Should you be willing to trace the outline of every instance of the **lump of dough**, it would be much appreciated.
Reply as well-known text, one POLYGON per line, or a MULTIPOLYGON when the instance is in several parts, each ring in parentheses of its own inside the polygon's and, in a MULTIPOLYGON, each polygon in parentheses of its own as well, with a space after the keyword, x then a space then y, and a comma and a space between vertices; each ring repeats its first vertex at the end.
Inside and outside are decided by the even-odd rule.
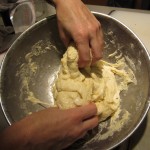
POLYGON ((74 45, 70 45, 67 50, 62 59, 61 60, 61 68, 59 72, 58 77, 55 82, 55 84, 53 88, 53 92, 55 103, 58 107, 62 109, 66 109, 81 106, 86 104, 90 102, 94 102, 96 104, 100 121, 104 120, 110 116, 117 110, 120 105, 120 89, 117 83, 116 79, 115 74, 112 70, 113 67, 109 64, 109 65, 103 61, 99 61, 93 66, 79 70, 78 65, 78 53, 75 46, 74 45))

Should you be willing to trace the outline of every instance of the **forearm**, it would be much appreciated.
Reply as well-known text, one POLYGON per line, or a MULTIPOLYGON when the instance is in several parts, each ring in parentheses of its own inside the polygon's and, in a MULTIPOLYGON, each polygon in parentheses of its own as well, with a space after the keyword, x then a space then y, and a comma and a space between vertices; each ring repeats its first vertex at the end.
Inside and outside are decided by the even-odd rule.
POLYGON ((28 129, 26 127, 24 120, 23 120, 19 122, 14 124, 6 129, 1 133, 0 134, 0 149, 5 150, 22 150, 27 149, 29 139, 28 141, 28 129))
MULTIPOLYGON (((45 138, 42 134, 44 134, 45 133, 43 128, 45 128, 45 124, 43 123, 42 119, 38 120, 40 119, 38 118, 42 118, 38 115, 43 114, 41 113, 45 111, 40 111, 42 112, 35 113, 26 117, 20 121, 16 123, 15 123, 6 129, 1 133, 0 134, 0 150, 46 150, 50 148, 51 150, 55 149, 56 150, 56 148, 58 144, 56 141, 57 141, 57 138, 55 138, 56 132, 55 135, 53 131, 49 132, 51 133, 45 138), (45 144, 46 140, 47 137, 49 138, 49 140, 48 144, 45 144), (57 144, 55 144, 56 142, 57 144), (54 146, 54 149, 53 147, 54 146)), ((47 124, 46 126, 48 126, 47 124)), ((43 115, 42 116, 43 118, 43 115)))
POLYGON ((46 2, 47 2, 53 6, 56 7, 59 3, 63 2, 64 3, 67 1, 65 0, 46 0, 46 2))
MULTIPOLYGON (((42 131, 40 125, 42 122, 43 121, 38 122, 40 121, 35 122, 40 118, 37 114, 40 114, 38 113, 33 114, 35 115, 30 115, 26 117, 20 121, 16 123, 15 123, 6 129, 1 133, 0 134, 0 150, 47 150, 47 144, 43 145, 44 142, 45 144, 44 138, 39 134, 42 133, 44 131, 42 127, 42 131), (39 132, 41 133, 38 133, 39 132)), ((48 147, 52 149, 53 150, 53 148, 52 148, 55 142, 53 142, 53 139, 51 139, 48 144, 48 147)), ((51 137, 52 138, 52 134, 51 137)))
POLYGON ((60 150, 65 148, 70 145, 85 134, 88 130, 93 129, 98 123, 98 118, 94 116, 97 114, 97 110, 95 105, 91 104, 82 107, 70 109, 71 110, 61 110, 57 108, 51 108, 40 111, 26 117, 20 121, 14 124, 5 130, 0 135, 0 150, 54 150, 60 150))

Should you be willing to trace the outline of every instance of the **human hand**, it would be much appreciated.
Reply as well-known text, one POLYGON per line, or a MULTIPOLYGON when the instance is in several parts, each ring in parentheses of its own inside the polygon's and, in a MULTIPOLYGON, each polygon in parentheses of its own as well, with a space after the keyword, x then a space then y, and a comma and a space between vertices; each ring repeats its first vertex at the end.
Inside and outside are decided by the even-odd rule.
POLYGON ((90 63, 94 63, 101 58, 102 58, 103 42, 103 36, 100 23, 95 17, 82 2, 81 0, 54 0, 54 2, 56 6, 56 11, 60 36, 62 40, 66 46, 67 47, 71 41, 72 39, 75 43, 78 51, 79 57, 79 61, 78 63, 80 68, 84 67, 90 64, 90 63))
MULTIPOLYGON (((6 141, 6 147, 1 147, 0 143, 0 148, 4 148, 7 150, 7 146, 10 146, 10 149, 26 149, 31 150, 29 149, 44 150, 52 149, 56 150, 65 148, 70 145, 78 139, 84 136, 88 130, 92 129, 97 126, 98 122, 97 111, 95 104, 89 104, 84 106, 76 108, 65 110, 61 110, 57 108, 50 108, 34 113, 33 114, 28 116, 19 122, 13 125, 7 130, 2 134, 4 138, 0 138, 1 139, 5 141, 6 141), (13 145, 9 145, 10 142, 13 145), (12 136, 13 138, 10 137, 12 136)), ((4 143, 3 141, 0 142, 4 143)))

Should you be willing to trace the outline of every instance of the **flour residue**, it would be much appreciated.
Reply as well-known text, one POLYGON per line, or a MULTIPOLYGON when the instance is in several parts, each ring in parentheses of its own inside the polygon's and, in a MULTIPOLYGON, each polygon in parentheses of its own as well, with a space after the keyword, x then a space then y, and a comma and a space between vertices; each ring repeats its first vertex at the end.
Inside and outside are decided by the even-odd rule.
POLYGON ((39 69, 40 69, 38 64, 32 59, 35 57, 37 57, 45 53, 53 48, 53 49, 57 50, 55 46, 51 44, 48 40, 43 42, 41 39, 39 42, 38 42, 34 45, 33 46, 30 52, 25 55, 25 63, 23 63, 20 67, 20 68, 16 74, 19 78, 22 86, 21 85, 20 94, 19 100, 24 100, 22 99, 32 102, 34 104, 40 104, 45 106, 43 107, 48 107, 52 104, 45 102, 44 102, 36 97, 34 93, 31 90, 29 85, 32 81, 32 77, 34 77, 39 69))
POLYGON ((125 124, 126 124, 129 119, 130 115, 127 111, 121 108, 120 101, 121 103, 120 93, 123 91, 128 90, 128 86, 132 83, 137 84, 136 78, 132 70, 127 64, 129 62, 133 65, 132 61, 128 58, 128 62, 126 60, 121 53, 115 52, 108 57, 114 57, 116 61, 115 63, 112 63, 102 60, 99 61, 93 65, 83 69, 82 71, 79 70, 78 65, 78 53, 74 44, 73 44, 68 47, 66 52, 61 60, 61 68, 54 86, 53 90, 54 98, 56 106, 61 109, 65 109, 77 107, 84 105, 90 102, 94 102, 97 107, 99 118, 100 123, 99 124, 99 132, 95 138, 91 140, 103 140, 113 135, 115 131, 120 131, 125 124), (110 122, 104 121, 110 116, 110 122), (101 129, 107 129, 105 132, 101 129))
MULTIPOLYGON (((22 86, 20 90, 20 95, 19 99, 22 100, 23 98, 28 101, 29 101, 34 104, 40 104, 46 107, 47 107, 54 105, 49 103, 45 102, 44 102, 40 99, 38 99, 34 93, 30 88, 29 83, 33 82, 32 81, 32 78, 37 72, 40 69, 38 64, 33 60, 33 58, 41 55, 46 53, 47 51, 51 50, 51 47, 57 51, 56 47, 52 45, 49 41, 39 41, 39 42, 35 44, 32 48, 32 49, 25 57, 26 62, 22 64, 16 75, 17 76, 19 77, 22 86)), ((108 67, 114 75, 115 77, 116 82, 119 86, 117 87, 120 92, 119 93, 124 90, 128 90, 129 83, 133 83, 136 84, 136 78, 133 72, 134 71, 136 71, 136 68, 133 62, 129 57, 122 55, 121 51, 119 50, 123 47, 119 45, 118 44, 118 48, 116 51, 109 55, 109 58, 115 58, 116 62, 112 63, 101 60, 101 64, 108 67)), ((104 140, 111 136, 116 132, 121 130, 126 123, 130 120, 130 115, 128 111, 120 107, 120 104, 121 100, 119 96, 119 104, 116 108, 114 114, 112 111, 111 113, 109 121, 107 120, 100 123, 99 124, 98 129, 99 131, 94 138, 87 142, 87 144, 93 141, 98 140, 104 140)), ((81 105, 81 101, 77 99, 75 99, 75 103, 79 106, 81 105)), ((76 76, 77 74, 73 72, 72 71, 72 76, 76 76)), ((97 95, 92 95, 94 96, 96 100, 97 95)), ((93 78, 96 78, 94 74, 93 73, 93 78)), ((67 75, 63 77, 67 79, 67 75)), ((87 74, 89 70, 87 67, 87 74)), ((111 31, 109 34, 113 34, 111 31)), ((80 79, 82 80, 82 76, 80 79)), ((113 40, 112 43, 114 43, 113 40)), ((104 120, 106 119, 105 117, 104 120)))

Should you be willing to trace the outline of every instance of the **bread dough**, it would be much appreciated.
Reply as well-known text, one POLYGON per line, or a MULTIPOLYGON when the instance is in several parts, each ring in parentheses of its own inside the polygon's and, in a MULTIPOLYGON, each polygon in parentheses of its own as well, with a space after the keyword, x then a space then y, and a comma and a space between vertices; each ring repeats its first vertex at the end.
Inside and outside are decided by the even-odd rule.
POLYGON ((125 63, 124 59, 118 61, 117 63, 113 64, 106 62, 102 60, 98 61, 94 66, 88 67, 81 70, 79 70, 78 65, 78 53, 74 45, 70 45, 67 50, 62 59, 61 60, 61 67, 53 88, 53 92, 55 103, 59 108, 63 109, 67 109, 84 105, 88 103, 93 102, 96 104, 100 121, 104 120, 110 116, 119 108, 120 104, 120 92, 127 89, 129 83, 133 82, 135 78, 133 73, 130 69, 125 63))

